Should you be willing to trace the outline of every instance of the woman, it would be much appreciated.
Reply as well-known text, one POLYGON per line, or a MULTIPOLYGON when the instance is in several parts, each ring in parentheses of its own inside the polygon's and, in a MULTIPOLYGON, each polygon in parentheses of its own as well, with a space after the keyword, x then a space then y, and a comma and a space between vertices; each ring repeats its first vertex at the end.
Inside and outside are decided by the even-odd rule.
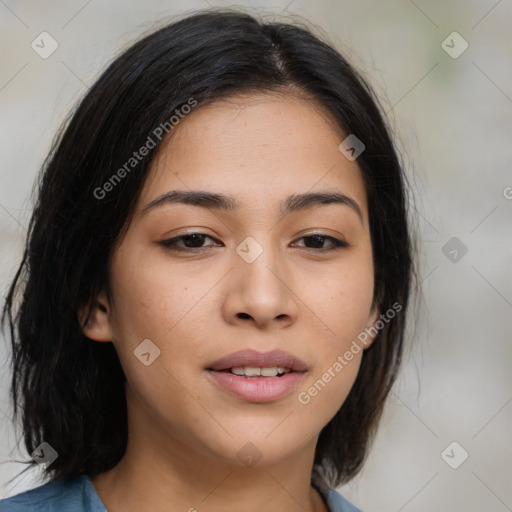
POLYGON ((13 401, 22 419, 25 444, 34 464, 42 464, 51 482, 1 502, 4 512, 38 510, 80 511, 249 510, 358 511, 334 489, 359 472, 400 362, 413 272, 411 239, 407 222, 405 179, 392 140, 370 87, 338 52, 303 28, 288 24, 262 22, 243 12, 217 10, 194 13, 149 35, 118 56, 88 92, 57 139, 43 169, 24 256, 5 303, 3 320, 10 328, 13 352, 13 401), (20 305, 14 298, 23 291, 20 305))

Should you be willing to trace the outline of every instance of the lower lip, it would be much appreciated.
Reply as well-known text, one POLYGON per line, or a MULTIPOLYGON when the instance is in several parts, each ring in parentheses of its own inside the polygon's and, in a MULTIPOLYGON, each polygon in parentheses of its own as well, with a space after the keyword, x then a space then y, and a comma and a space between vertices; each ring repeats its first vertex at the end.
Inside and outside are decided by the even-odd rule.
POLYGON ((220 387, 229 393, 239 398, 252 402, 267 402, 276 400, 290 393, 304 376, 304 372, 290 372, 285 374, 281 377, 253 377, 249 378, 235 375, 229 372, 207 370, 207 372, 220 387))

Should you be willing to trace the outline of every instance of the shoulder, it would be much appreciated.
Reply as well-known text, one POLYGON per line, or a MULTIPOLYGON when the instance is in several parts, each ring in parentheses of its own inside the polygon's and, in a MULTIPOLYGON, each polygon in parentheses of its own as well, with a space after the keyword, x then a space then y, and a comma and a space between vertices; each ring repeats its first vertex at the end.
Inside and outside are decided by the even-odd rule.
POLYGON ((330 512, 364 512, 354 505, 337 491, 329 486, 326 482, 317 472, 313 472, 311 480, 312 484, 322 495, 330 512))
POLYGON ((328 488, 323 490, 324 495, 326 499, 330 512, 364 512, 358 508, 345 498, 337 491, 333 489, 328 488))
POLYGON ((107 512, 95 491, 91 481, 87 476, 83 475, 76 478, 68 480, 59 480, 50 482, 33 489, 0 501, 0 512, 107 512))

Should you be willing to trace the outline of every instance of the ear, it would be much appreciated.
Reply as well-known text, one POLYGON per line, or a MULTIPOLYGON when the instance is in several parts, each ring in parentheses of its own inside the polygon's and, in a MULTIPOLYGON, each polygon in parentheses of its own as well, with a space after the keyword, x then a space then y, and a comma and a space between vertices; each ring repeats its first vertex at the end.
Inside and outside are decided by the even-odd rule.
POLYGON ((83 308, 79 311, 78 316, 83 333, 90 339, 101 342, 108 342, 112 341, 111 318, 111 310, 105 293, 102 291, 97 297, 88 319, 86 318, 87 312, 87 308, 83 308))
POLYGON ((365 341, 365 349, 369 348, 373 343, 378 333, 378 329, 376 329, 375 324, 380 317, 380 313, 379 309, 377 305, 375 305, 370 312, 367 322, 365 331, 368 336, 365 341))

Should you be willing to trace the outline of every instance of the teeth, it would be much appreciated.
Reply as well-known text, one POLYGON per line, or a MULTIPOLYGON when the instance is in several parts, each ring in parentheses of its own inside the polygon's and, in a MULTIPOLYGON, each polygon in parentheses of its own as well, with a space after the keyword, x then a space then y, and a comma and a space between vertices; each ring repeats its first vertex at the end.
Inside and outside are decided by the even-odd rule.
POLYGON ((279 367, 266 367, 262 368, 256 367, 250 367, 233 367, 229 370, 234 374, 239 376, 254 377, 259 376, 270 377, 274 377, 284 373, 288 373, 292 370, 279 367))

